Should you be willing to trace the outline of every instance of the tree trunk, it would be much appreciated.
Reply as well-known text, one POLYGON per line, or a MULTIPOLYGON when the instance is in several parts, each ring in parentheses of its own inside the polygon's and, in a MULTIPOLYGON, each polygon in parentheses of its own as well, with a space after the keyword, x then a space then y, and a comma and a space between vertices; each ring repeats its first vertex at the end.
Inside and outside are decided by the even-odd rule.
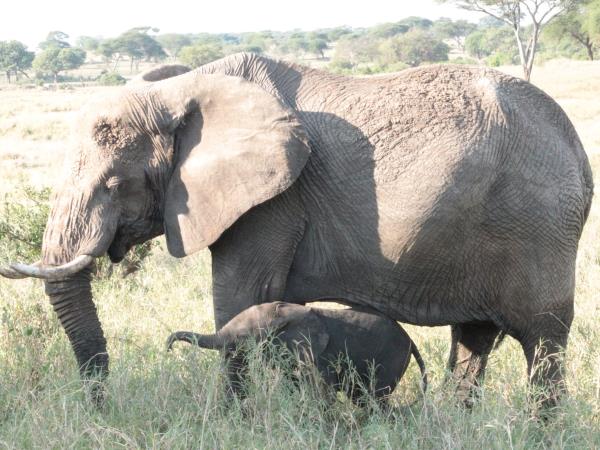
POLYGON ((589 38, 587 42, 585 45, 587 53, 589 60, 594 61, 594 56, 593 43, 589 41, 589 38))
POLYGON ((527 56, 525 52, 524 44, 522 41, 520 34, 520 27, 515 26, 514 31, 518 49, 519 51, 519 56, 525 79, 529 82, 530 72, 528 71, 527 60, 527 56))
POLYGON ((6 71, 6 76, 8 84, 10 84, 11 83, 10 72, 11 71, 6 71))
POLYGON ((539 35, 540 29, 538 25, 534 22, 533 26, 533 30, 530 42, 527 49, 527 67, 526 80, 530 82, 530 79, 533 67, 539 35))

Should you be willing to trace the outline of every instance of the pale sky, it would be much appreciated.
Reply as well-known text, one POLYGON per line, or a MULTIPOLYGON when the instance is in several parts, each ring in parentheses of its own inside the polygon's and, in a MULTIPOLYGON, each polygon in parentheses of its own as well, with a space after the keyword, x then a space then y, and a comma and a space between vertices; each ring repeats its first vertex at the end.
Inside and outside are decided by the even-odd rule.
POLYGON ((385 22, 397 21, 408 16, 420 16, 432 19, 446 17, 476 21, 481 16, 447 5, 442 6, 431 0, 298 0, 291 2, 283 0, 215 0, 211 1, 185 0, 94 0, 3 0, 0 19, 0 40, 20 40, 34 50, 50 30, 59 30, 69 34, 73 43, 79 35, 113 37, 135 26, 150 26, 159 28, 161 33, 235 32, 268 30, 283 31, 297 28, 305 30, 346 25, 354 27, 366 27, 385 22))

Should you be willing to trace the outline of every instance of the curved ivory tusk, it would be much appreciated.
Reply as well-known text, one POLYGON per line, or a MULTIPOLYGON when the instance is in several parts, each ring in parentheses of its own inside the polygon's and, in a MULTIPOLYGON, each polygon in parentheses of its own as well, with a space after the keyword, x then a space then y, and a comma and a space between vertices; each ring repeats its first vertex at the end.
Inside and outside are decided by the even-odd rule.
POLYGON ((86 267, 95 259, 89 255, 80 255, 68 263, 54 267, 38 267, 34 265, 18 264, 20 263, 10 265, 11 270, 28 277, 32 277, 51 280, 64 278, 80 271, 86 267))
MULTIPOLYGON (((6 278, 15 279, 23 279, 29 277, 15 270, 11 267, 0 267, 0 275, 6 278)), ((32 264, 31 266, 36 267, 40 266, 41 262, 41 260, 32 264)))
POLYGON ((6 278, 13 279, 20 279, 27 278, 27 276, 20 273, 9 267, 0 267, 0 275, 6 278))

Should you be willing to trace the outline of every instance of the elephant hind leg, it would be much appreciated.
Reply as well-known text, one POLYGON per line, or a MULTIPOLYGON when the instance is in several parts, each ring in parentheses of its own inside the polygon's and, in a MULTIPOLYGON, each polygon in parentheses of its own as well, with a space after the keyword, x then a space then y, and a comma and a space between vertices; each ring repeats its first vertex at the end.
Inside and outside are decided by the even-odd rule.
POLYGON ((496 339, 500 333, 500 329, 491 322, 456 324, 451 329, 452 341, 448 365, 449 370, 456 385, 456 393, 458 400, 464 403, 466 407, 471 407, 477 392, 482 383, 489 354, 492 350, 496 339))
POLYGON ((557 405, 561 397, 566 391, 566 384, 564 380, 564 351, 566 347, 573 313, 560 315, 552 313, 539 314, 536 320, 536 328, 529 331, 519 339, 527 360, 529 380, 532 390, 532 399, 538 408, 547 411, 557 405))

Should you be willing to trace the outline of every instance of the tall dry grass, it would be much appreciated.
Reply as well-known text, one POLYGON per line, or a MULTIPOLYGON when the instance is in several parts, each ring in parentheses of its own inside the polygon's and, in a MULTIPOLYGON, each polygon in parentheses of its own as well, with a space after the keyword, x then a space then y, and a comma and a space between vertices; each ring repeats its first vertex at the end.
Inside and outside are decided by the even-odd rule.
MULTIPOLYGON (((394 394, 394 408, 390 414, 382 411, 369 415, 345 401, 325 405, 309 388, 294 389, 278 370, 253 363, 249 397, 243 404, 229 399, 222 392, 222 369, 217 354, 180 345, 171 355, 164 351, 164 338, 175 329, 213 330, 209 258, 205 252, 179 261, 158 250, 148 261, 144 269, 126 279, 114 278, 95 283, 94 294, 112 358, 105 409, 97 410, 86 402, 70 347, 47 302, 41 282, 34 280, 12 281, 0 279, 0 448, 395 448, 467 449, 478 448, 600 448, 600 207, 595 202, 582 238, 577 268, 576 312, 567 352, 567 375, 569 394, 551 422, 534 421, 527 412, 527 389, 524 357, 518 344, 510 338, 491 356, 481 399, 470 412, 456 405, 451 387, 443 383, 449 340, 448 328, 406 327, 423 354, 430 373, 430 391, 424 399, 419 392, 418 370, 414 362, 394 394)), ((0 196, 22 182, 48 186, 57 178, 67 143, 69 116, 91 95, 101 91, 101 87, 70 91, 0 90, 0 196)), ((535 68, 533 81, 558 99, 572 117, 589 153, 595 173, 600 173, 600 142, 595 128, 600 121, 599 103, 592 100, 600 89, 600 63, 562 62, 535 68)))

